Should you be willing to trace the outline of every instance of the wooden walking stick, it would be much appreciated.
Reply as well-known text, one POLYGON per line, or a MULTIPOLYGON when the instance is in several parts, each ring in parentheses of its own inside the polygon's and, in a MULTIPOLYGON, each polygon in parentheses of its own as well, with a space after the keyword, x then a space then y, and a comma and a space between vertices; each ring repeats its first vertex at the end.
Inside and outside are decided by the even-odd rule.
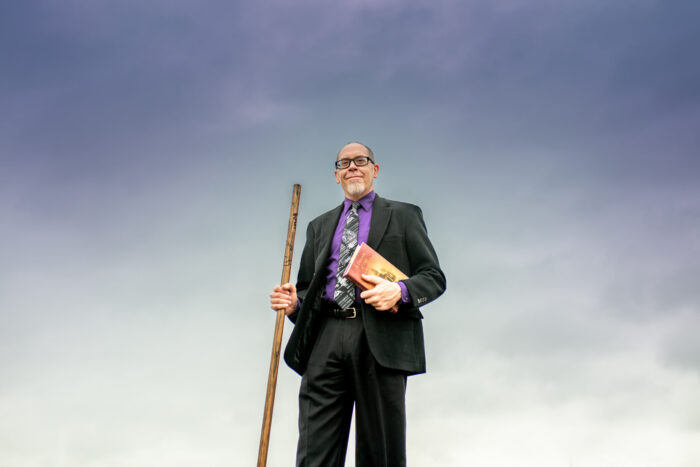
MULTIPOLYGON (((277 310, 271 359, 268 380, 258 458, 257 467, 265 467, 267 462, 267 456, 268 452, 271 423, 277 379, 284 322, 286 316, 285 309, 277 310)), ((290 278, 294 241, 296 230, 299 202, 301 190, 301 185, 295 183, 293 190, 286 244, 283 265, 281 284, 289 282, 290 278)))

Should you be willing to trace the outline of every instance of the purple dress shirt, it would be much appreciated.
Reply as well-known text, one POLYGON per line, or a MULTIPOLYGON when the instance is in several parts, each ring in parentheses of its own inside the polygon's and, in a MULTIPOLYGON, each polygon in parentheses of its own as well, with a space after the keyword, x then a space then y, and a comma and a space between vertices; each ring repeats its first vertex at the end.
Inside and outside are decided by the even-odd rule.
MULTIPOLYGON (((336 275, 338 264, 342 235, 348 214, 351 208, 353 201, 345 197, 344 205, 331 245, 331 253, 329 257, 326 274, 326 287, 322 298, 326 301, 332 302, 336 283, 336 275)), ((359 227, 357 245, 367 241, 369 233, 373 204, 376 194, 372 191, 359 200, 360 206, 358 209, 359 227)), ((400 280, 398 283, 401 289, 401 302, 406 303, 410 302, 410 296, 406 287, 400 280)), ((356 301, 360 303, 360 289, 356 287, 356 301)))

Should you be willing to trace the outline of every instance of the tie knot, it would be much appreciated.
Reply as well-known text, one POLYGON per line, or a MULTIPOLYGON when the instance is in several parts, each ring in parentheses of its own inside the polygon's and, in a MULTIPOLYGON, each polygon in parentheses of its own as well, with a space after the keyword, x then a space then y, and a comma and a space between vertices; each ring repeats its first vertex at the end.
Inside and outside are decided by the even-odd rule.
POLYGON ((351 208, 353 211, 357 211, 360 206, 360 202, 356 201, 354 203, 353 201, 351 208))

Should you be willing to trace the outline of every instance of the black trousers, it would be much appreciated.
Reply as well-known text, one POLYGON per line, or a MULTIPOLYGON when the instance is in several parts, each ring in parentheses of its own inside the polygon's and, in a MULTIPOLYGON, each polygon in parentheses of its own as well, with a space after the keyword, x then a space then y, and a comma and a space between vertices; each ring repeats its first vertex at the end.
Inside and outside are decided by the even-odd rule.
POLYGON ((307 369, 302 378, 299 396, 299 438, 296 463, 297 467, 344 467, 353 408, 356 412, 356 467, 401 467, 406 465, 406 424, 405 409, 406 375, 402 372, 381 367, 373 357, 367 343, 361 316, 353 319, 327 317, 311 355, 307 369))

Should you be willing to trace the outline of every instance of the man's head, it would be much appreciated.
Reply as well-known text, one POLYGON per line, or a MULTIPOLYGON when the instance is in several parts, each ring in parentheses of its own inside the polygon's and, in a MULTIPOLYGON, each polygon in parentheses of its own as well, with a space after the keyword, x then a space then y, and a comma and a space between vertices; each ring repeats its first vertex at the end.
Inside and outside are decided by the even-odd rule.
POLYGON ((368 193, 373 190, 373 181, 377 176, 380 167, 374 163, 374 156, 370 148, 358 142, 347 143, 339 152, 336 161, 336 169, 334 173, 337 183, 341 185, 347 198, 356 201, 360 199, 368 193))

